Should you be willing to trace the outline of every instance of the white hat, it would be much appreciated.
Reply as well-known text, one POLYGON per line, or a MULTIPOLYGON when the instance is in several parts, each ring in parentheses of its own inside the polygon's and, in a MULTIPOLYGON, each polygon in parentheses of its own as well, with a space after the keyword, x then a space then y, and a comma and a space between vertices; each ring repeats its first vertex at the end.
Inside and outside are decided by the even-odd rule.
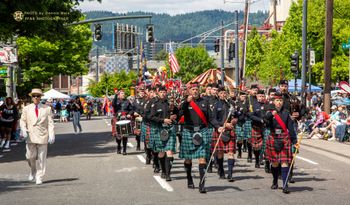
POLYGON ((334 105, 330 108, 333 109, 337 109, 337 107, 338 106, 334 105))
POLYGON ((45 95, 42 93, 42 90, 38 88, 33 88, 31 92, 30 94, 29 92, 29 96, 33 96, 31 95, 36 94, 41 96, 45 95))

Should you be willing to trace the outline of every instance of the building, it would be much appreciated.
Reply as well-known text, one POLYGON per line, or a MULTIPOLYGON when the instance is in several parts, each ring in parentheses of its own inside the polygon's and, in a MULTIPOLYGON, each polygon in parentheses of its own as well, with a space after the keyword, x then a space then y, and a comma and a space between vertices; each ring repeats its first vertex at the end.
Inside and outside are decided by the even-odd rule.
POLYGON ((281 29, 285 23, 289 15, 289 11, 291 6, 293 2, 297 2, 297 0, 270 0, 270 4, 269 15, 270 16, 269 23, 272 25, 274 25, 274 8, 273 1, 276 1, 276 16, 277 30, 281 30, 281 29))

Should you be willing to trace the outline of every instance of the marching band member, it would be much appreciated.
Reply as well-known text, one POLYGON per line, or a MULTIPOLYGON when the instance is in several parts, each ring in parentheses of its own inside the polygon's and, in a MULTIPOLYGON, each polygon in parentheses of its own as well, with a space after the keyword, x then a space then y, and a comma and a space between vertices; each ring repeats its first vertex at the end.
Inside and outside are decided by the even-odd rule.
MULTIPOLYGON (((117 121, 125 119, 131 119, 131 115, 133 114, 133 111, 131 103, 130 104, 129 100, 125 99, 125 94, 124 90, 119 90, 115 96, 112 103, 117 120, 117 121)), ((128 140, 127 136, 122 136, 121 133, 117 133, 116 139, 117 145, 117 153, 120 154, 121 152, 121 140, 123 143, 123 155, 126 155, 127 144, 127 140, 128 140)))
POLYGON ((266 114, 267 123, 271 133, 267 141, 267 150, 266 148, 267 157, 272 165, 271 169, 273 177, 273 183, 270 189, 277 189, 278 187, 279 164, 281 164, 281 170, 283 185, 287 185, 283 188, 283 193, 289 193, 287 182, 287 176, 290 164, 292 160, 292 153, 291 148, 292 144, 298 147, 295 130, 293 124, 293 122, 290 116, 288 111, 283 110, 283 99, 282 94, 276 93, 274 97, 274 104, 275 108, 270 110, 266 114))
POLYGON ((211 124, 214 126, 215 130, 212 141, 211 150, 213 152, 216 145, 218 143, 216 149, 216 153, 217 158, 218 168, 220 179, 225 179, 225 173, 223 165, 224 153, 228 153, 227 165, 228 163, 228 173, 227 178, 229 182, 233 182, 234 180, 232 176, 232 173, 235 161, 234 159, 234 155, 236 147, 236 142, 235 135, 233 129, 232 117, 234 113, 230 113, 230 104, 226 99, 227 95, 226 91, 224 87, 220 87, 218 91, 218 100, 214 108, 215 111, 212 114, 212 119, 211 124), (221 139, 218 138, 221 133, 221 139))
POLYGON ((253 111, 253 105, 256 104, 257 100, 258 85, 256 84, 252 84, 251 86, 250 93, 248 98, 249 108, 249 114, 247 119, 244 125, 244 130, 245 134, 246 144, 248 149, 248 153, 247 162, 252 162, 252 146, 251 142, 252 134, 252 121, 250 117, 249 117, 253 111))
POLYGON ((255 157, 255 168, 260 168, 260 156, 262 151, 263 141, 263 135, 265 128, 264 122, 264 118, 267 108, 264 101, 265 99, 265 95, 264 90, 259 90, 257 93, 257 100, 253 105, 253 111, 250 115, 250 119, 252 120, 252 135, 251 142, 255 157))
POLYGON ((170 175, 172 164, 174 159, 172 154, 176 151, 175 147, 176 143, 176 137, 175 128, 173 125, 177 117, 177 111, 171 114, 170 110, 169 103, 167 99, 167 92, 165 87, 162 86, 158 88, 158 98, 151 107, 150 119, 154 126, 155 131, 153 131, 154 135, 151 138, 150 145, 154 151, 158 153, 158 155, 162 171, 161 177, 166 179, 166 181, 171 181, 170 175))
POLYGON ((239 98, 237 101, 236 105, 240 112, 241 113, 239 117, 238 116, 238 121, 236 125, 236 136, 237 140, 238 154, 237 158, 241 158, 242 156, 242 147, 245 137, 245 132, 244 130, 247 117, 249 110, 249 103, 247 99, 247 93, 242 91, 239 94, 239 98))
POLYGON ((184 159, 184 164, 187 176, 187 182, 188 188, 194 188, 194 185, 192 177, 192 159, 199 159, 199 171, 200 175, 199 192, 202 193, 206 193, 205 184, 205 179, 204 179, 207 161, 210 156, 210 148, 212 136, 212 132, 208 128, 208 122, 210 121, 209 110, 209 106, 208 101, 200 97, 199 90, 199 85, 195 83, 190 84, 189 93, 181 107, 181 112, 183 113, 185 122, 182 141, 180 148, 179 158, 184 159))
MULTIPOLYGON (((211 83, 210 95, 205 99, 208 101, 211 114, 213 111, 214 113, 214 109, 216 102, 217 104, 218 96, 218 91, 219 85, 215 83, 213 83, 212 85, 211 83)), ((209 166, 208 171, 208 173, 212 173, 212 167, 214 163, 216 165, 215 161, 216 161, 216 157, 215 160, 212 161, 211 162, 208 166, 209 166)), ((214 133, 214 129, 210 124, 209 129, 212 134, 214 133)))
MULTIPOLYGON (((138 88, 137 97, 133 105, 133 108, 135 112, 134 115, 134 117, 138 117, 143 115, 142 114, 144 111, 144 106, 146 102, 145 92, 143 87, 141 86, 139 87, 138 88)), ((140 146, 140 142, 141 130, 134 129, 134 133, 136 136, 137 145, 136 150, 139 151, 141 150, 140 146)))

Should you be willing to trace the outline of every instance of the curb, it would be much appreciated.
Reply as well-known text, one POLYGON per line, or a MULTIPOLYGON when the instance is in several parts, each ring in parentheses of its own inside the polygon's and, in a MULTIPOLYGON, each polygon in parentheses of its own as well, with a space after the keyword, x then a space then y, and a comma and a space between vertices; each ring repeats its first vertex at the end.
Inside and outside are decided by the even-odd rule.
POLYGON ((309 147, 310 147, 321 150, 327 152, 340 156, 350 159, 350 156, 349 156, 336 152, 326 149, 318 147, 313 145, 305 144, 302 143, 302 145, 309 147))

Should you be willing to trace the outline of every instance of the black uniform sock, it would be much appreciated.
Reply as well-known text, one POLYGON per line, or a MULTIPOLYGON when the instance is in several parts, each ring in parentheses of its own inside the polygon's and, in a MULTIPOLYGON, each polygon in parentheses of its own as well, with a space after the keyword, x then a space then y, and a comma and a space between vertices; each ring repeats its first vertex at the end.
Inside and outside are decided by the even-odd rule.
POLYGON ((161 168, 162 172, 162 174, 165 174, 166 173, 165 164, 165 157, 161 157, 163 158, 159 158, 161 168))
POLYGON ((251 143, 248 142, 247 144, 248 152, 248 158, 251 159, 252 159, 252 147, 251 143))
POLYGON ((218 167, 219 176, 224 176, 225 175, 223 165, 223 158, 219 159, 220 158, 217 159, 218 167))
POLYGON ((254 150, 255 159, 255 163, 258 164, 259 164, 260 160, 260 151, 258 150, 254 150))
POLYGON ((167 181, 170 181, 171 180, 170 176, 171 174, 171 170, 173 161, 173 157, 167 157, 166 155, 165 160, 165 172, 167 181))
POLYGON ((152 152, 153 154, 153 162, 156 169, 159 169, 160 168, 159 163, 158 153, 156 152, 152 152))
POLYGON ((246 152, 247 148, 247 140, 245 138, 243 141, 243 151, 246 152))
POLYGON ((278 169, 280 168, 276 167, 273 167, 272 165, 271 170, 273 177, 273 184, 277 184, 278 180, 278 169))
POLYGON ((227 160, 228 168, 228 177, 232 177, 233 169, 235 162, 235 160, 233 159, 229 159, 227 160))
POLYGON ((238 151, 238 155, 241 156, 242 152, 242 143, 237 143, 238 151))
POLYGON ((184 163, 185 170, 186 172, 188 185, 193 185, 192 170, 192 164, 193 163, 189 164, 184 163))
POLYGON ((123 152, 126 152, 127 147, 127 143, 128 139, 127 137, 123 137, 122 139, 123 145, 123 152))
POLYGON ((287 183, 287 177, 289 169, 289 167, 282 167, 281 170, 283 184, 283 188, 286 184, 286 187, 287 185, 286 181, 287 183))
POLYGON ((199 187, 200 189, 204 189, 205 185, 205 181, 204 177, 206 168, 206 164, 199 164, 199 166, 200 180, 199 187))
POLYGON ((148 149, 147 147, 146 152, 146 161, 150 162, 150 161, 152 157, 152 153, 151 149, 148 149))

